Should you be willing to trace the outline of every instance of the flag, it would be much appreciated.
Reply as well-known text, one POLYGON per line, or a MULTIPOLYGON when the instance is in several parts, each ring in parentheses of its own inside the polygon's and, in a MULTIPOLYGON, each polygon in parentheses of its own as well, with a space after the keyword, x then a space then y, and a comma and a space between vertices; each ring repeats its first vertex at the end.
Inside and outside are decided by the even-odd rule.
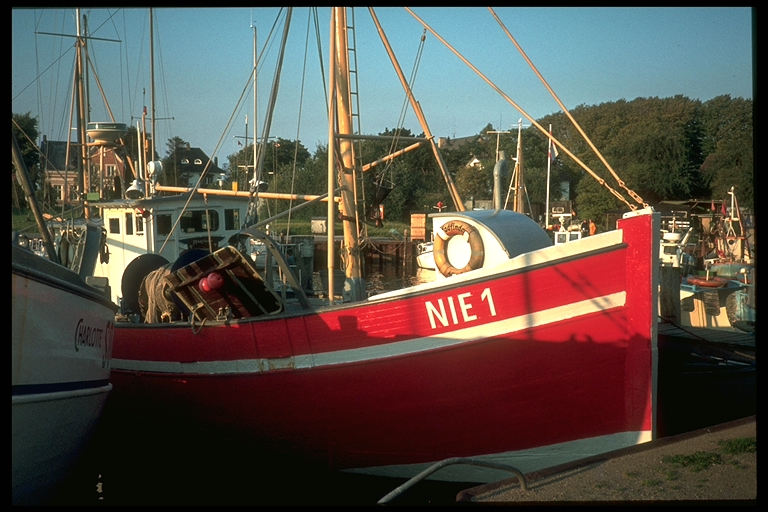
POLYGON ((553 142, 551 137, 552 135, 552 128, 550 124, 549 128, 549 132, 550 138, 548 139, 549 143, 548 148, 548 155, 549 161, 553 163, 558 156, 558 152, 557 147, 553 142))
POLYGON ((238 140, 237 142, 239 146, 242 146, 242 143, 238 140))
POLYGON ((557 146, 553 144, 550 139, 550 144, 549 155, 550 161, 554 163, 555 160, 559 155, 557 148, 557 146))

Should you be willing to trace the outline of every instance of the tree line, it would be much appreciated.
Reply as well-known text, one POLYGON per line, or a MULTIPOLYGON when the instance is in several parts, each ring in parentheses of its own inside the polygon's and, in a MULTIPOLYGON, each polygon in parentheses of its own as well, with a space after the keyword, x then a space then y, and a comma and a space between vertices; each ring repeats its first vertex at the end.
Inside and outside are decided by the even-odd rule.
MULTIPOLYGON (((651 206, 661 201, 726 199, 729 188, 735 187, 742 209, 754 211, 753 131, 753 101, 723 95, 704 102, 678 95, 670 98, 642 98, 575 107, 570 113, 626 186, 651 206)), ((426 145, 360 173, 359 190, 367 209, 360 213, 371 221, 379 214, 378 199, 384 193, 384 221, 409 222, 411 214, 434 211, 432 207, 440 202, 452 207, 445 180, 430 148, 426 145)), ((449 141, 442 157, 462 199, 491 200, 497 147, 506 154, 511 172, 518 142, 516 129, 498 137, 489 123, 477 135, 458 141, 449 141), (471 159, 478 159, 481 166, 467 167, 471 159)), ((312 153, 299 141, 277 138, 265 145, 261 178, 273 192, 317 195, 327 191, 327 146, 320 145, 312 153)), ((549 167, 550 200, 571 200, 579 217, 603 221, 608 212, 628 210, 627 206, 562 150, 549 167), (567 183, 568 197, 556 197, 563 182, 567 183)), ((526 189, 530 203, 547 202, 548 138, 533 127, 522 129, 521 141, 526 189)), ((553 136, 608 185, 619 192, 624 191, 563 112, 557 112, 536 121, 545 128, 551 125, 553 136)), ((391 140, 365 140, 356 142, 355 154, 361 164, 369 163, 411 145, 412 141, 397 139, 415 136, 409 129, 388 129, 379 135, 391 136, 391 140)), ((227 156, 230 182, 236 182, 239 190, 247 190, 252 177, 254 144, 227 156)), ((17 139, 35 180, 40 181, 39 161, 26 138, 18 134, 17 139)), ((267 200, 262 202, 260 218, 271 216, 290 208, 286 200, 267 200)), ((164 169, 173 169, 174 149, 185 143, 179 136, 167 141, 164 169)), ((297 212, 293 218, 299 220, 326 215, 326 205, 319 204, 297 212)), ((31 140, 36 140, 36 119, 15 113, 31 140)), ((184 176, 165 172, 159 179, 172 185, 186 184, 184 176)), ((510 172, 503 184, 505 195, 512 177, 510 172)))
MULTIPOLYGON (((615 101, 592 106, 581 105, 572 110, 571 114, 621 180, 651 207, 661 201, 726 199, 728 190, 734 186, 743 209, 752 211, 754 206, 753 135, 753 101, 723 95, 704 102, 682 96, 615 101)), ((429 147, 422 147, 364 173, 361 183, 369 201, 379 185, 392 188, 385 201, 386 218, 408 223, 411 213, 428 212, 439 202, 451 206, 445 181, 429 147)), ((517 131, 499 137, 490 123, 485 128, 462 144, 443 151, 442 156, 462 199, 492 199, 494 167, 497 147, 506 154, 511 172, 517 148, 517 131), (467 167, 472 158, 479 159, 481 166, 467 167)), ((312 155, 300 142, 279 139, 268 144, 264 162, 264 179, 274 191, 314 194, 326 190, 327 147, 319 146, 312 155)), ((603 221, 607 213, 629 208, 596 179, 561 151, 549 168, 550 200, 572 200, 579 217, 603 221), (562 182, 568 183, 568 197, 557 197, 562 182)), ((529 202, 545 204, 547 200, 548 138, 532 126, 522 130, 521 139, 527 193, 529 202)), ((613 189, 625 192, 563 112, 557 112, 536 121, 543 127, 552 126, 553 135, 613 189)), ((360 141, 355 153, 363 163, 375 161, 412 143, 407 141, 360 141)), ((229 156, 230 170, 254 159, 252 145, 229 156)), ((413 137, 411 130, 388 129, 379 135, 413 137)), ((269 205, 271 215, 288 206, 275 202, 269 205)), ((324 215, 323 206, 302 215, 324 215)), ((505 193, 512 177, 510 172, 503 184, 505 193)), ((624 192, 630 204, 635 202, 624 192)))

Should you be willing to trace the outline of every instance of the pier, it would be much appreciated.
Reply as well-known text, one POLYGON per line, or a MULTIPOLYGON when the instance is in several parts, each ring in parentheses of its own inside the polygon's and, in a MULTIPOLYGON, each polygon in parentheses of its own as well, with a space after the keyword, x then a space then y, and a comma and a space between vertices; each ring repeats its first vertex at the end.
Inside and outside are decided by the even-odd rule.
MULTIPOLYGON (((410 268, 415 265, 417 241, 406 240, 383 237, 365 239, 360 246, 364 263, 369 270, 386 266, 399 266, 410 268)), ((319 270, 327 267, 328 240, 326 236, 314 236, 314 270, 319 270)), ((335 236, 334 241, 334 252, 336 256, 335 267, 340 268, 341 261, 339 257, 343 236, 335 236)), ((285 243, 292 243, 292 237, 286 237, 285 243)))

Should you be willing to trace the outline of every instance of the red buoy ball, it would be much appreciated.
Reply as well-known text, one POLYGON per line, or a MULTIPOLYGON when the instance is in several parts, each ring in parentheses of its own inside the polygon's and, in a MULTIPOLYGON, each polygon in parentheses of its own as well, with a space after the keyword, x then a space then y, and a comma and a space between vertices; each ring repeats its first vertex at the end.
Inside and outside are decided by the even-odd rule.
POLYGON ((200 291, 204 293, 211 291, 211 288, 209 283, 207 277, 204 277, 200 279, 198 286, 200 291))
POLYGON ((220 288, 224 286, 224 278, 219 272, 213 272, 207 276, 206 280, 210 289, 215 290, 220 288))

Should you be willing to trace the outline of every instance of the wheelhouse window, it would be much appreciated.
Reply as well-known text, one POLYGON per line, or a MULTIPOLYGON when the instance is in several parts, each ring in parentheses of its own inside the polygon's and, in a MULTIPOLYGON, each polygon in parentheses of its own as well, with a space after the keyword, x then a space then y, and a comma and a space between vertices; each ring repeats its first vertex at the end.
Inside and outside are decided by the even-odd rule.
POLYGON ((219 229, 219 223, 218 212, 214 210, 199 210, 195 211, 188 211, 183 214, 180 220, 180 226, 181 232, 186 233, 207 232, 208 230, 215 231, 219 229))
POLYGON ((239 209, 225 209, 224 213, 225 215, 225 230, 233 230, 238 228, 240 224, 240 213, 239 209))
POLYGON ((170 214, 159 214, 155 216, 155 220, 157 228, 158 235, 166 236, 170 234, 173 223, 172 222, 172 218, 170 214))
POLYGON ((133 213, 129 212, 125 214, 126 235, 133 235, 133 213))
POLYGON ((119 234, 120 232, 120 219, 118 218, 109 218, 109 232, 113 234, 119 234))

